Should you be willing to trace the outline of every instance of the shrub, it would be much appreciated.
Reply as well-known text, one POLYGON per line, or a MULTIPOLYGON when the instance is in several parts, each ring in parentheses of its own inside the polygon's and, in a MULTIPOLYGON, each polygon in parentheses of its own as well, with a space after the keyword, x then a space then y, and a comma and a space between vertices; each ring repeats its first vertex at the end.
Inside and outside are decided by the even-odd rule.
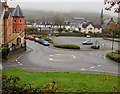
POLYGON ((2 50, 2 59, 7 59, 7 55, 9 54, 9 48, 5 47, 3 47, 2 50))
POLYGON ((120 63, 120 55, 115 53, 114 53, 110 52, 112 53, 107 53, 107 55, 106 55, 108 58, 117 62, 120 63))
POLYGON ((43 36, 41 35, 36 35, 34 37, 42 38, 41 37, 43 36))
POLYGON ((8 77, 3 74, 2 75, 2 94, 45 94, 43 93, 48 94, 52 94, 56 92, 59 92, 59 86, 57 85, 56 84, 53 80, 53 82, 48 84, 43 87, 43 86, 36 88, 32 88, 32 86, 28 83, 20 84, 20 79, 21 81, 20 77, 14 77, 12 76, 8 77))
POLYGON ((101 47, 99 46, 91 46, 92 49, 99 49, 101 47))
POLYGON ((47 41, 51 41, 51 39, 46 37, 42 37, 41 39, 43 39, 47 41))
POLYGON ((54 44, 54 47, 62 48, 73 49, 79 49, 81 48, 77 45, 67 44, 54 44))

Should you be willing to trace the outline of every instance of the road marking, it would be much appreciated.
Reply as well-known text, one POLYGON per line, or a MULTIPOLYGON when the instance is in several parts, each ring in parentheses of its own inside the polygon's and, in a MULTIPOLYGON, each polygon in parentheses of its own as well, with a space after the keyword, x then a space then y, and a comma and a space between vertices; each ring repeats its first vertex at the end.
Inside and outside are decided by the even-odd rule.
POLYGON ((91 69, 96 68, 93 66, 91 67, 89 68, 91 69))
POLYGON ((53 60, 55 59, 49 58, 50 61, 53 60))
POLYGON ((100 66, 102 65, 97 65, 100 66))
POLYGON ((22 65, 22 64, 23 63, 19 64, 22 65))
POLYGON ((76 57, 73 55, 72 56, 75 60, 76 57))
POLYGON ((82 69, 80 70, 84 70, 86 69, 82 69))

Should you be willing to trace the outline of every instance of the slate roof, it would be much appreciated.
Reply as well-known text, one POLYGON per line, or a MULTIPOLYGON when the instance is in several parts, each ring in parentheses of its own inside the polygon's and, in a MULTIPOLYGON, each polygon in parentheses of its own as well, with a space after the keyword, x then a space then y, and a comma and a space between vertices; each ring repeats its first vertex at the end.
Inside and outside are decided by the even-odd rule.
POLYGON ((91 24, 94 28, 101 28, 101 25, 90 23, 86 23, 81 25, 83 26, 81 27, 85 28, 91 24))
POLYGON ((109 23, 109 22, 113 20, 114 22, 113 18, 109 19, 104 20, 103 25, 102 23, 102 28, 105 29, 109 23))
POLYGON ((8 18, 9 14, 11 13, 12 15, 12 11, 13 12, 15 8, 8 8, 8 11, 5 11, 4 17, 5 18, 3 19, 8 18))
POLYGON ((19 5, 17 5, 17 6, 13 12, 12 15, 14 17, 24 17, 23 13, 19 5))

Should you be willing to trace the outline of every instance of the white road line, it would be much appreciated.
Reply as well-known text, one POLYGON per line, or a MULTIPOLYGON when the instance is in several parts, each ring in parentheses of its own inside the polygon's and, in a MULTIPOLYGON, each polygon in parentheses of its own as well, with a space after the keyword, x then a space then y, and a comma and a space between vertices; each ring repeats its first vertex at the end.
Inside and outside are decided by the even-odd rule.
POLYGON ((22 65, 22 63, 19 64, 22 65))
POLYGON ((89 68, 91 69, 96 68, 93 66, 91 67, 89 68))
POLYGON ((80 70, 84 70, 86 69, 82 69, 80 70))
POLYGON ((96 66, 100 66, 102 65, 98 65, 96 66))
POLYGON ((75 60, 76 57, 73 55, 72 56, 75 60))
POLYGON ((50 62, 51 61, 55 59, 49 58, 50 62))

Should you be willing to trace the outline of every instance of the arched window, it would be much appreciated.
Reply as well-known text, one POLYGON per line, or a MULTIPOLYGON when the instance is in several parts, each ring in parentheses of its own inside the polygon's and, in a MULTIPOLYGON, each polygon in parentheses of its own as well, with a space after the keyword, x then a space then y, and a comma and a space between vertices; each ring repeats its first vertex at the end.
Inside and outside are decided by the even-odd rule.
POLYGON ((22 23, 22 19, 20 19, 20 23, 22 23))
POLYGON ((16 23, 16 19, 14 19, 14 23, 16 23))
POLYGON ((14 28, 14 32, 16 32, 16 28, 14 28))
POLYGON ((22 32, 22 29, 20 27, 20 32, 22 32))

